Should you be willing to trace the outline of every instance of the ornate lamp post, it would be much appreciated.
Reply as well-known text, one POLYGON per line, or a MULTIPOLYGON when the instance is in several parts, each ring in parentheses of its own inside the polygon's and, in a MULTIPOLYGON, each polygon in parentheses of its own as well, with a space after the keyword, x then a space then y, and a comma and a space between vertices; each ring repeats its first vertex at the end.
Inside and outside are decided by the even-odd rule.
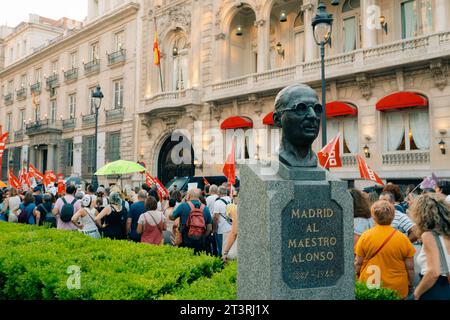
POLYGON ((96 90, 92 93, 92 97, 94 101, 95 111, 95 129, 94 150, 94 159, 93 172, 94 172, 92 180, 92 184, 94 188, 94 190, 97 190, 98 186, 98 179, 95 173, 97 170, 97 151, 98 129, 98 124, 99 108, 100 110, 102 100, 104 97, 103 93, 102 93, 100 85, 96 86, 96 90))
MULTIPOLYGON (((326 93, 325 70, 325 45, 331 43, 331 37, 333 18, 331 13, 327 13, 325 4, 321 1, 318 6, 316 16, 312 19, 312 23, 314 39, 317 45, 320 46, 321 56, 321 65, 322 97, 323 112, 322 117, 322 148, 327 144, 327 127, 326 104, 326 93)), ((336 1, 333 1, 332 5, 336 5, 340 2, 336 1)))

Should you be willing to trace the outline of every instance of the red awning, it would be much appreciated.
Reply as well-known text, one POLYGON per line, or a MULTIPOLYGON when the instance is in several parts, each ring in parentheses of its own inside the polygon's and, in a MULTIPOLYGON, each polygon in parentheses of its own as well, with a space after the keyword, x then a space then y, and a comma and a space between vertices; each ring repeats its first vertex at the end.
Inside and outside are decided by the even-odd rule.
POLYGON ((327 118, 330 118, 340 116, 345 116, 349 115, 356 116, 358 115, 358 109, 354 106, 348 103, 343 102, 339 101, 336 101, 328 103, 327 102, 326 109, 327 118))
POLYGON ((381 111, 411 107, 428 107, 428 99, 416 93, 412 92, 399 92, 387 96, 380 100, 376 105, 377 110, 381 111))
POLYGON ((274 112, 271 112, 265 116, 263 120, 263 124, 265 125, 272 126, 274 125, 274 121, 273 118, 274 112))
POLYGON ((231 117, 222 122, 221 127, 222 130, 232 129, 245 128, 253 128, 253 122, 250 118, 239 116, 234 116, 236 117, 231 117))

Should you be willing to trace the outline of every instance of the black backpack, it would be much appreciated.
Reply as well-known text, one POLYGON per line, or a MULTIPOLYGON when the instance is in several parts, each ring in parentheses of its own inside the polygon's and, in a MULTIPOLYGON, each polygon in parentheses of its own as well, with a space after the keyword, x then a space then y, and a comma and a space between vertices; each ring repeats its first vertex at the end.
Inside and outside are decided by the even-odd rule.
POLYGON ((73 218, 75 208, 74 207, 75 202, 76 204, 77 199, 75 199, 70 203, 69 204, 63 196, 62 198, 62 202, 63 200, 64 204, 61 210, 60 214, 60 218, 63 222, 67 223, 71 222, 72 216, 73 218))

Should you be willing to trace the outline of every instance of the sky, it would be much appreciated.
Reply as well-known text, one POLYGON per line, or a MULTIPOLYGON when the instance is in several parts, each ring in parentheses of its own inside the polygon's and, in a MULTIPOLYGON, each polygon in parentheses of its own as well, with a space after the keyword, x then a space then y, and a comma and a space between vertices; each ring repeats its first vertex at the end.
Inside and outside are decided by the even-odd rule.
POLYGON ((87 15, 87 0, 1 0, 0 19, 0 25, 4 25, 6 24, 11 27, 16 27, 21 21, 28 21, 28 15, 32 13, 57 20, 62 17, 65 17, 82 21, 87 15))

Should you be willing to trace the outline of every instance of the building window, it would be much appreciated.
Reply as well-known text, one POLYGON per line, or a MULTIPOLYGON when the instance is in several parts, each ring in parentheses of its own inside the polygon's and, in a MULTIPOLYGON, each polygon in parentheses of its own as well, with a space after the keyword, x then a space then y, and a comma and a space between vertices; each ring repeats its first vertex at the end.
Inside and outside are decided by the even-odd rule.
POLYGON ((123 37, 125 36, 124 31, 121 31, 114 34, 114 51, 120 51, 122 48, 123 50, 125 38, 123 37))
POLYGON ((28 82, 27 75, 25 74, 21 76, 21 88, 25 88, 27 85, 27 80, 28 82))
POLYGON ((14 91, 14 80, 10 80, 8 83, 7 88, 7 92, 8 94, 12 94, 14 91))
POLYGON ((51 106, 51 117, 50 119, 52 123, 56 122, 57 114, 57 104, 56 100, 51 100, 50 104, 51 106))
POLYGON ((95 161, 95 136, 90 136, 86 137, 83 137, 84 142, 83 143, 83 149, 84 147, 83 154, 83 162, 85 165, 83 167, 85 174, 87 174, 91 175, 94 173, 95 161))
POLYGON ((386 124, 386 149, 388 152, 401 151, 429 150, 430 144, 429 121, 429 117, 428 110, 413 110, 415 111, 399 112, 386 112, 385 116, 386 124))
POLYGON ((91 61, 98 60, 99 58, 99 43, 97 42, 90 45, 89 56, 89 60, 91 61))
POLYGON ((433 11, 432 0, 424 0, 420 1, 414 0, 409 0, 401 3, 401 22, 402 38, 404 39, 431 33, 433 29, 433 11))
POLYGON ((58 61, 56 60, 52 62, 51 65, 51 73, 53 74, 57 74, 58 72, 58 61))
POLYGON ((78 66, 78 53, 76 52, 74 52, 70 54, 70 64, 69 68, 72 69, 77 68, 78 66))
POLYGON ((123 81, 122 79, 120 80, 114 81, 113 85, 114 87, 114 95, 113 99, 114 103, 114 109, 118 109, 123 107, 123 81))
POLYGON ((76 94, 72 94, 70 95, 69 96, 69 119, 73 119, 75 118, 76 106, 76 94))
POLYGON ((73 139, 69 139, 64 141, 64 153, 65 151, 64 158, 64 162, 67 167, 73 167, 73 139))
POLYGON ((24 126, 25 118, 25 111, 23 108, 21 111, 20 109, 19 118, 19 126, 20 130, 23 130, 24 126))
POLYGON ((6 130, 7 132, 11 132, 12 126, 12 113, 8 113, 7 115, 6 122, 6 130))
POLYGON ((341 154, 357 154, 359 150, 359 146, 358 137, 359 136, 358 129, 358 120, 355 116, 350 118, 333 118, 327 120, 327 133, 329 140, 337 136, 339 132, 341 137, 341 142, 339 147, 341 154))
POLYGON ((346 0, 343 5, 342 9, 343 23, 343 52, 349 52, 355 50, 359 47, 359 18, 360 0, 346 0))
POLYGON ((34 109, 34 118, 36 122, 40 120, 40 105, 36 105, 36 107, 34 109))
POLYGON ((120 160, 120 132, 117 132, 113 133, 109 133, 107 136, 107 143, 106 158, 107 162, 111 162, 115 161, 120 160))
POLYGON ((304 13, 305 12, 301 11, 294 22, 295 41, 296 59, 297 63, 302 63, 304 60, 305 43, 304 36, 304 13))
POLYGON ((181 33, 176 35, 171 47, 170 50, 172 54, 172 64, 170 70, 172 70, 172 76, 171 74, 172 82, 171 86, 173 91, 183 90, 187 88, 188 71, 188 57, 189 51, 187 47, 187 40, 185 35, 181 33))
POLYGON ((36 69, 35 72, 34 77, 35 83, 41 83, 42 75, 42 69, 38 68, 40 69, 36 69))
POLYGON ((25 40, 23 40, 23 44, 22 48, 23 52, 22 54, 24 57, 27 53, 27 41, 25 40))
POLYGON ((96 91, 96 87, 93 87, 89 89, 89 103, 90 109, 89 111, 91 115, 95 114, 96 108, 96 102, 94 98, 92 98, 93 93, 96 91))

